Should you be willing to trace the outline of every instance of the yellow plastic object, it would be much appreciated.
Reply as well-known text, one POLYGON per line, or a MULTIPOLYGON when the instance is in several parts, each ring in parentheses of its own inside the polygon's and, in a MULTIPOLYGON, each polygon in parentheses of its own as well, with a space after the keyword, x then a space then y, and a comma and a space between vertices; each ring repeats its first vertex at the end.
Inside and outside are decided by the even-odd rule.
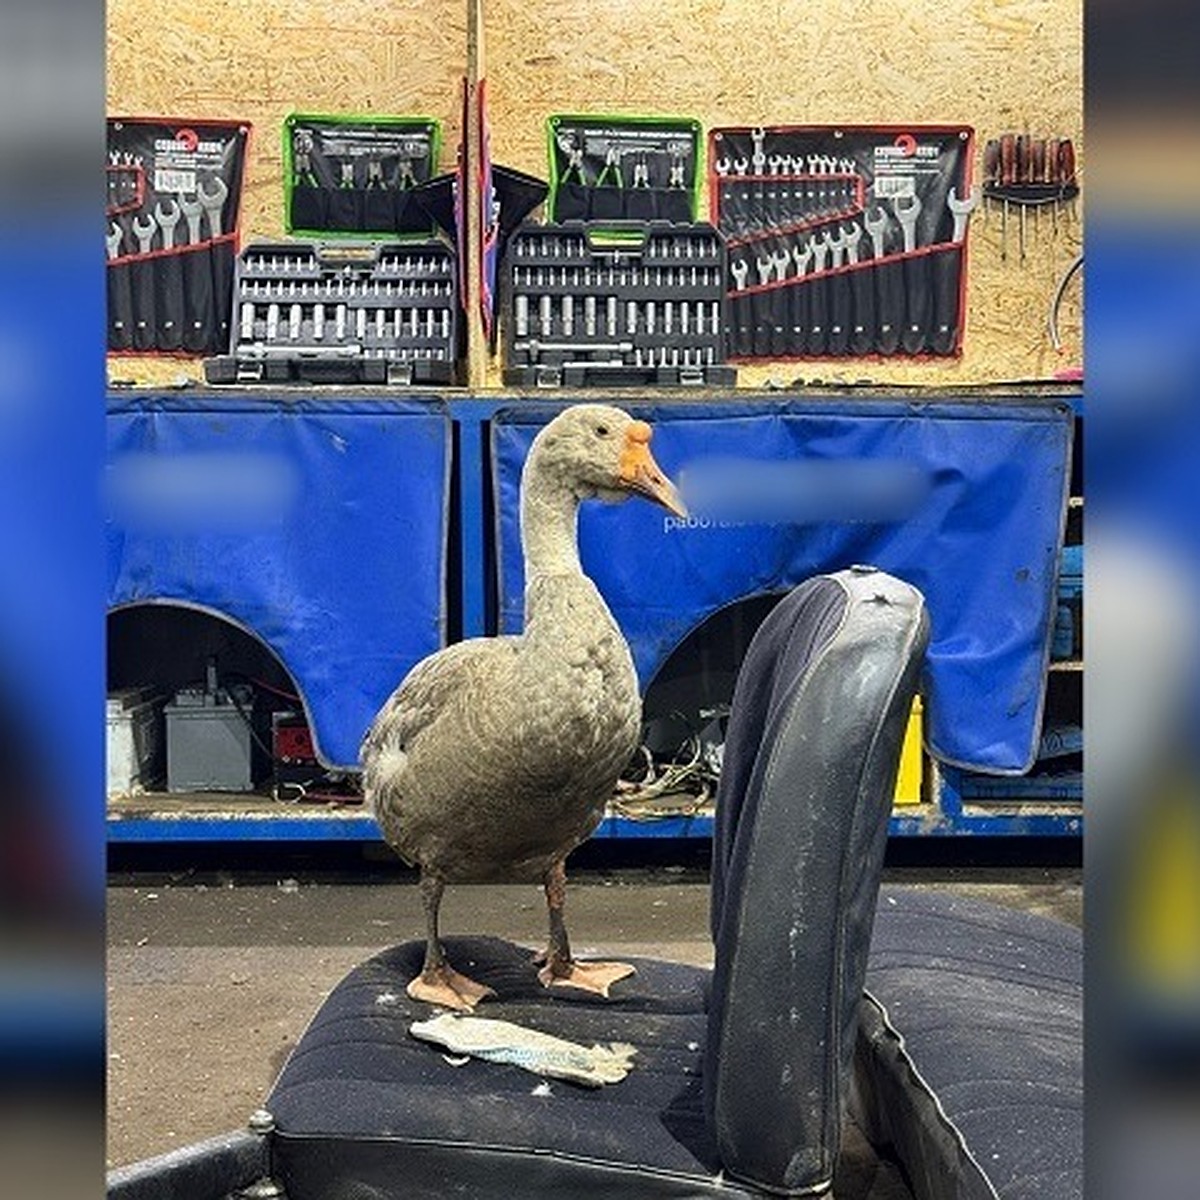
POLYGON ((897 806, 917 805, 922 799, 923 765, 923 709, 920 695, 914 698, 902 748, 893 804, 897 806))

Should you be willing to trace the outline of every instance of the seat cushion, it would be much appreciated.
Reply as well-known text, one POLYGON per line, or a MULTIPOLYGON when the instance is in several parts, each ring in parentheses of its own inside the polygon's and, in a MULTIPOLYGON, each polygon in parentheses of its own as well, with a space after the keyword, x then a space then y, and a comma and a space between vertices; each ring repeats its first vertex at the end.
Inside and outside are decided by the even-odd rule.
MULTIPOLYGON (((542 1078, 513 1066, 475 1060, 453 1067, 439 1049, 409 1036, 408 1025, 431 1015, 429 1006, 410 1000, 403 989, 420 970, 424 946, 414 941, 385 951, 357 967, 331 993, 292 1054, 266 1103, 276 1119, 275 1166, 292 1200, 388 1200, 401 1197, 621 1196, 654 1198, 760 1194, 723 1177, 703 1118, 702 1078, 710 973, 702 969, 636 958, 637 974, 614 985, 611 1000, 563 990, 548 993, 538 984, 530 950, 494 939, 458 938, 445 942, 452 963, 498 992, 479 1012, 582 1043, 626 1041, 638 1047, 632 1072, 620 1083, 593 1090, 542 1078)), ((1081 948, 1078 931, 1054 921, 947 894, 885 887, 877 913, 856 1055, 856 1087, 833 1183, 837 1200, 1075 1200, 1082 1195, 1081 948)))
MULTIPOLYGON (((893 1060, 884 1073, 892 1086, 906 1082, 906 1057, 920 1076, 901 1089, 912 1099, 925 1083, 941 1111, 922 1119, 919 1102, 895 1122, 896 1104, 878 1096, 872 1108, 881 1121, 868 1121, 872 1137, 895 1143, 910 1164, 920 1155, 905 1145, 926 1119, 944 1128, 947 1119, 995 1192, 1002 1200, 1076 1200, 1083 1195, 1083 953, 1081 931, 1061 922, 950 893, 894 887, 883 889, 874 928, 866 985, 882 1012, 862 1022, 864 1036, 872 1025, 881 1042, 874 1049, 893 1060), (902 1037, 903 1053, 896 1058, 886 1046, 888 1025, 902 1037)), ((944 1148, 947 1163, 955 1159, 952 1149, 944 1148)), ((971 1192, 932 1192, 937 1195, 976 1194, 971 1192)))
MULTIPOLYGON (((582 1043, 625 1041, 637 1046, 634 1068, 622 1083, 594 1089, 542 1078, 514 1066, 473 1060, 457 1067, 438 1049, 407 1034, 410 1023, 428 1018, 431 1008, 406 996, 405 986, 420 970, 424 946, 414 941, 383 952, 354 969, 330 994, 286 1064, 266 1104, 276 1119, 276 1167, 292 1200, 382 1200, 392 1197, 559 1195, 675 1197, 758 1194, 719 1179, 719 1167, 703 1117, 701 1078, 709 971, 650 960, 632 959, 638 974, 614 985, 610 1000, 559 989, 549 994, 537 981, 530 950, 497 939, 449 937, 445 943, 451 963, 498 992, 479 1009, 480 1015, 510 1021, 582 1043)), ((839 1174, 839 1200, 911 1200, 897 1165, 876 1155, 860 1132, 848 1129, 839 1174)))

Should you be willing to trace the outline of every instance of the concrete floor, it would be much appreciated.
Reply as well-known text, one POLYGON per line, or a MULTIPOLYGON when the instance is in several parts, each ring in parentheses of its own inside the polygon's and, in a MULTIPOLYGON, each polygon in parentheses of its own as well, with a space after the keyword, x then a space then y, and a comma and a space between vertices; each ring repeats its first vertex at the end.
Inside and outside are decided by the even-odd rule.
MULTIPOLYGON (((322 998, 353 966, 386 946, 424 935, 413 877, 375 873, 362 883, 316 877, 177 873, 174 877, 136 873, 115 877, 109 892, 107 1159, 109 1168, 149 1157, 239 1126, 260 1103, 322 998)), ((576 952, 582 956, 648 956, 701 965, 712 963, 707 930, 708 888, 702 869, 670 866, 639 870, 590 870, 574 874, 566 913, 576 952)), ((1082 924, 1082 872, 1072 868, 998 870, 890 869, 887 879, 907 886, 948 889, 1082 924)), ((443 933, 494 934, 536 947, 545 942, 545 910, 540 888, 516 885, 448 888, 443 905, 443 933)))

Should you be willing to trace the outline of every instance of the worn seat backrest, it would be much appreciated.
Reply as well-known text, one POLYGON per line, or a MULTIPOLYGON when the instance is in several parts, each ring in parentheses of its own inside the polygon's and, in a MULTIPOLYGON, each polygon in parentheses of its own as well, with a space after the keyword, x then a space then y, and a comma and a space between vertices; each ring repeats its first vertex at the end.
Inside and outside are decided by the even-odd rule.
POLYGON ((800 584, 773 609, 751 644, 738 678, 724 751, 714 842, 711 921, 716 954, 704 1071, 706 1111, 726 1173, 781 1195, 819 1192, 830 1184, 838 1151, 860 1000, 902 744, 930 632, 923 596, 915 588, 876 569, 856 567, 800 584))

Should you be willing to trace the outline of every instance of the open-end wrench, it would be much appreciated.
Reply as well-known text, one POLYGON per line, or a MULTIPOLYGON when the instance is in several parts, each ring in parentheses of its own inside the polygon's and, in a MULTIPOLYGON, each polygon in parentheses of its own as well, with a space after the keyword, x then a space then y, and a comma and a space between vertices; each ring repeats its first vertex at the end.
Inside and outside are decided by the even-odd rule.
MULTIPOLYGON (((860 263, 859 244, 863 236, 863 228, 856 223, 844 231, 848 265, 859 268, 849 272, 853 307, 848 346, 849 352, 855 355, 865 355, 873 349, 875 334, 875 271, 873 265, 860 263)), ((876 232, 881 236, 883 225, 876 225, 876 232)))
POLYGON ((822 236, 830 254, 830 266, 832 270, 842 267, 846 245, 845 238, 840 229, 831 232, 827 229, 822 236))
POLYGON ((211 191, 206 190, 203 181, 197 181, 197 197, 208 219, 211 237, 216 238, 222 235, 222 214, 224 205, 229 193, 228 185, 217 175, 212 181, 213 187, 211 191))
POLYGON ((806 243, 793 245, 792 254, 796 269, 796 282, 786 290, 789 297, 790 337, 788 347, 788 353, 795 355, 805 354, 807 347, 807 336, 810 320, 809 285, 801 282, 806 274, 812 257, 811 247, 806 243))
POLYGON ((909 203, 902 203, 906 198, 898 195, 892 199, 893 209, 902 230, 903 236, 904 252, 912 252, 916 247, 916 226, 922 207, 920 199, 915 195, 908 197, 909 203))
POLYGON ((153 217, 142 218, 135 214, 132 219, 132 231, 139 244, 139 253, 146 254, 151 253, 153 240, 157 227, 153 217))
MULTIPOLYGON (((200 252, 192 252, 183 256, 184 325, 182 338, 184 349, 195 352, 202 352, 208 349, 213 331, 213 279, 209 256, 200 252)), ((202 202, 179 193, 177 201, 188 227, 188 244, 196 247, 202 240, 201 224, 204 211, 202 202)))
MULTIPOLYGON (((106 272, 107 296, 108 348, 112 350, 126 350, 132 345, 133 317, 130 264, 122 263, 109 266, 106 272)), ((121 257, 121 245, 125 234, 119 224, 112 222, 105 240, 107 257, 110 261, 121 257)))
POLYGON ((842 267, 846 248, 845 237, 840 228, 831 233, 828 229, 823 236, 830 253, 831 267, 835 272, 826 282, 828 294, 829 315, 826 353, 843 356, 847 350, 850 330, 851 312, 851 285, 847 274, 836 269, 842 267))
MULTIPOLYGON (((763 297, 767 302, 765 314, 768 319, 771 332, 770 353, 774 358, 788 354, 789 349, 790 315, 790 288, 775 287, 763 297)), ((791 252, 785 247, 773 252, 771 256, 772 265, 776 279, 781 284, 786 281, 788 269, 792 261, 791 252)))
POLYGON ((812 253, 814 273, 825 270, 829 251, 829 245, 822 236, 812 236, 808 242, 808 247, 812 253))
POLYGON ((980 191, 979 186, 975 185, 967 199, 959 201, 956 191, 952 186, 947 199, 947 207, 953 216, 954 224, 952 236, 952 240, 957 243, 961 243, 966 235, 969 217, 980 202, 980 191))
POLYGON ((154 217, 162 233, 162 239, 163 249, 172 249, 175 244, 175 229, 179 222, 182 214, 180 207, 174 200, 168 199, 165 203, 170 206, 165 208, 162 202, 157 203, 154 210, 154 217))
POLYGON ((751 131, 750 135, 754 148, 751 158, 754 175, 764 175, 767 158, 764 152, 765 130, 760 126, 751 131))
MULTIPOLYGON (((805 352, 809 354, 824 354, 826 347, 828 308, 828 279, 818 278, 806 284, 809 294, 808 330, 805 345, 805 352)), ((825 271, 830 248, 822 235, 815 235, 809 238, 808 246, 812 254, 815 275, 825 271)))
MULTIPOLYGON (((145 350, 154 348, 156 332, 155 309, 155 261, 143 257, 134 260, 130 265, 133 312, 133 325, 132 342, 134 349, 145 350)), ((157 226, 152 216, 145 217, 135 214, 132 219, 132 231, 138 243, 140 256, 146 256, 151 253, 157 226)))
POLYGON ((952 246, 937 253, 932 262, 932 313, 928 343, 934 353, 945 355, 953 353, 957 344, 960 321, 960 301, 963 253, 970 214, 980 203, 980 189, 976 186, 966 200, 960 201, 953 187, 947 199, 947 206, 954 219, 952 246))
POLYGON ((774 258, 769 254, 764 257, 758 257, 755 264, 758 272, 759 279, 758 281, 760 285, 764 285, 770 282, 775 268, 774 258))
MULTIPOLYGON (((772 353, 771 346, 772 329, 774 323, 772 319, 774 292, 757 292, 748 299, 751 314, 752 352, 756 357, 767 357, 772 353)), ((757 270, 759 287, 770 283, 774 273, 775 265, 773 257, 769 254, 757 257, 755 263, 757 270)))
MULTIPOLYGON (((184 319, 184 288, 183 265, 179 254, 162 255, 155 266, 155 308, 158 325, 157 345, 160 350, 175 350, 181 348, 184 319)), ((163 250, 175 249, 175 230, 182 216, 182 209, 173 199, 155 204, 154 217, 161 231, 163 250)))
POLYGON ((884 257, 886 249, 886 232, 888 221, 886 211, 881 207, 874 211, 878 211, 878 217, 872 217, 872 210, 868 208, 863 216, 863 224, 872 243, 874 260, 879 260, 884 257))
POLYGON ((854 265, 859 263, 859 255, 858 246, 863 234, 862 226, 853 224, 842 231, 847 264, 854 265))
MULTIPOLYGON (((752 307, 747 296, 736 294, 730 303, 731 313, 732 354, 743 356, 751 353, 753 348, 753 334, 751 322, 752 307)), ((736 293, 743 293, 746 287, 749 265, 745 259, 737 258, 730 261, 729 270, 733 277, 736 293)))
MULTIPOLYGON (((930 277, 928 256, 918 258, 905 258, 903 265, 903 277, 905 297, 905 313, 901 342, 908 354, 919 354, 924 348, 931 318, 932 302, 932 281, 930 277)), ((922 206, 918 196, 893 198, 893 208, 902 229, 905 253, 910 253, 916 249, 916 227, 922 206)))
POLYGON ((204 210, 202 203, 198 200, 191 200, 181 193, 177 197, 179 207, 186 221, 188 228, 188 243, 194 245, 201 241, 201 222, 204 210))

